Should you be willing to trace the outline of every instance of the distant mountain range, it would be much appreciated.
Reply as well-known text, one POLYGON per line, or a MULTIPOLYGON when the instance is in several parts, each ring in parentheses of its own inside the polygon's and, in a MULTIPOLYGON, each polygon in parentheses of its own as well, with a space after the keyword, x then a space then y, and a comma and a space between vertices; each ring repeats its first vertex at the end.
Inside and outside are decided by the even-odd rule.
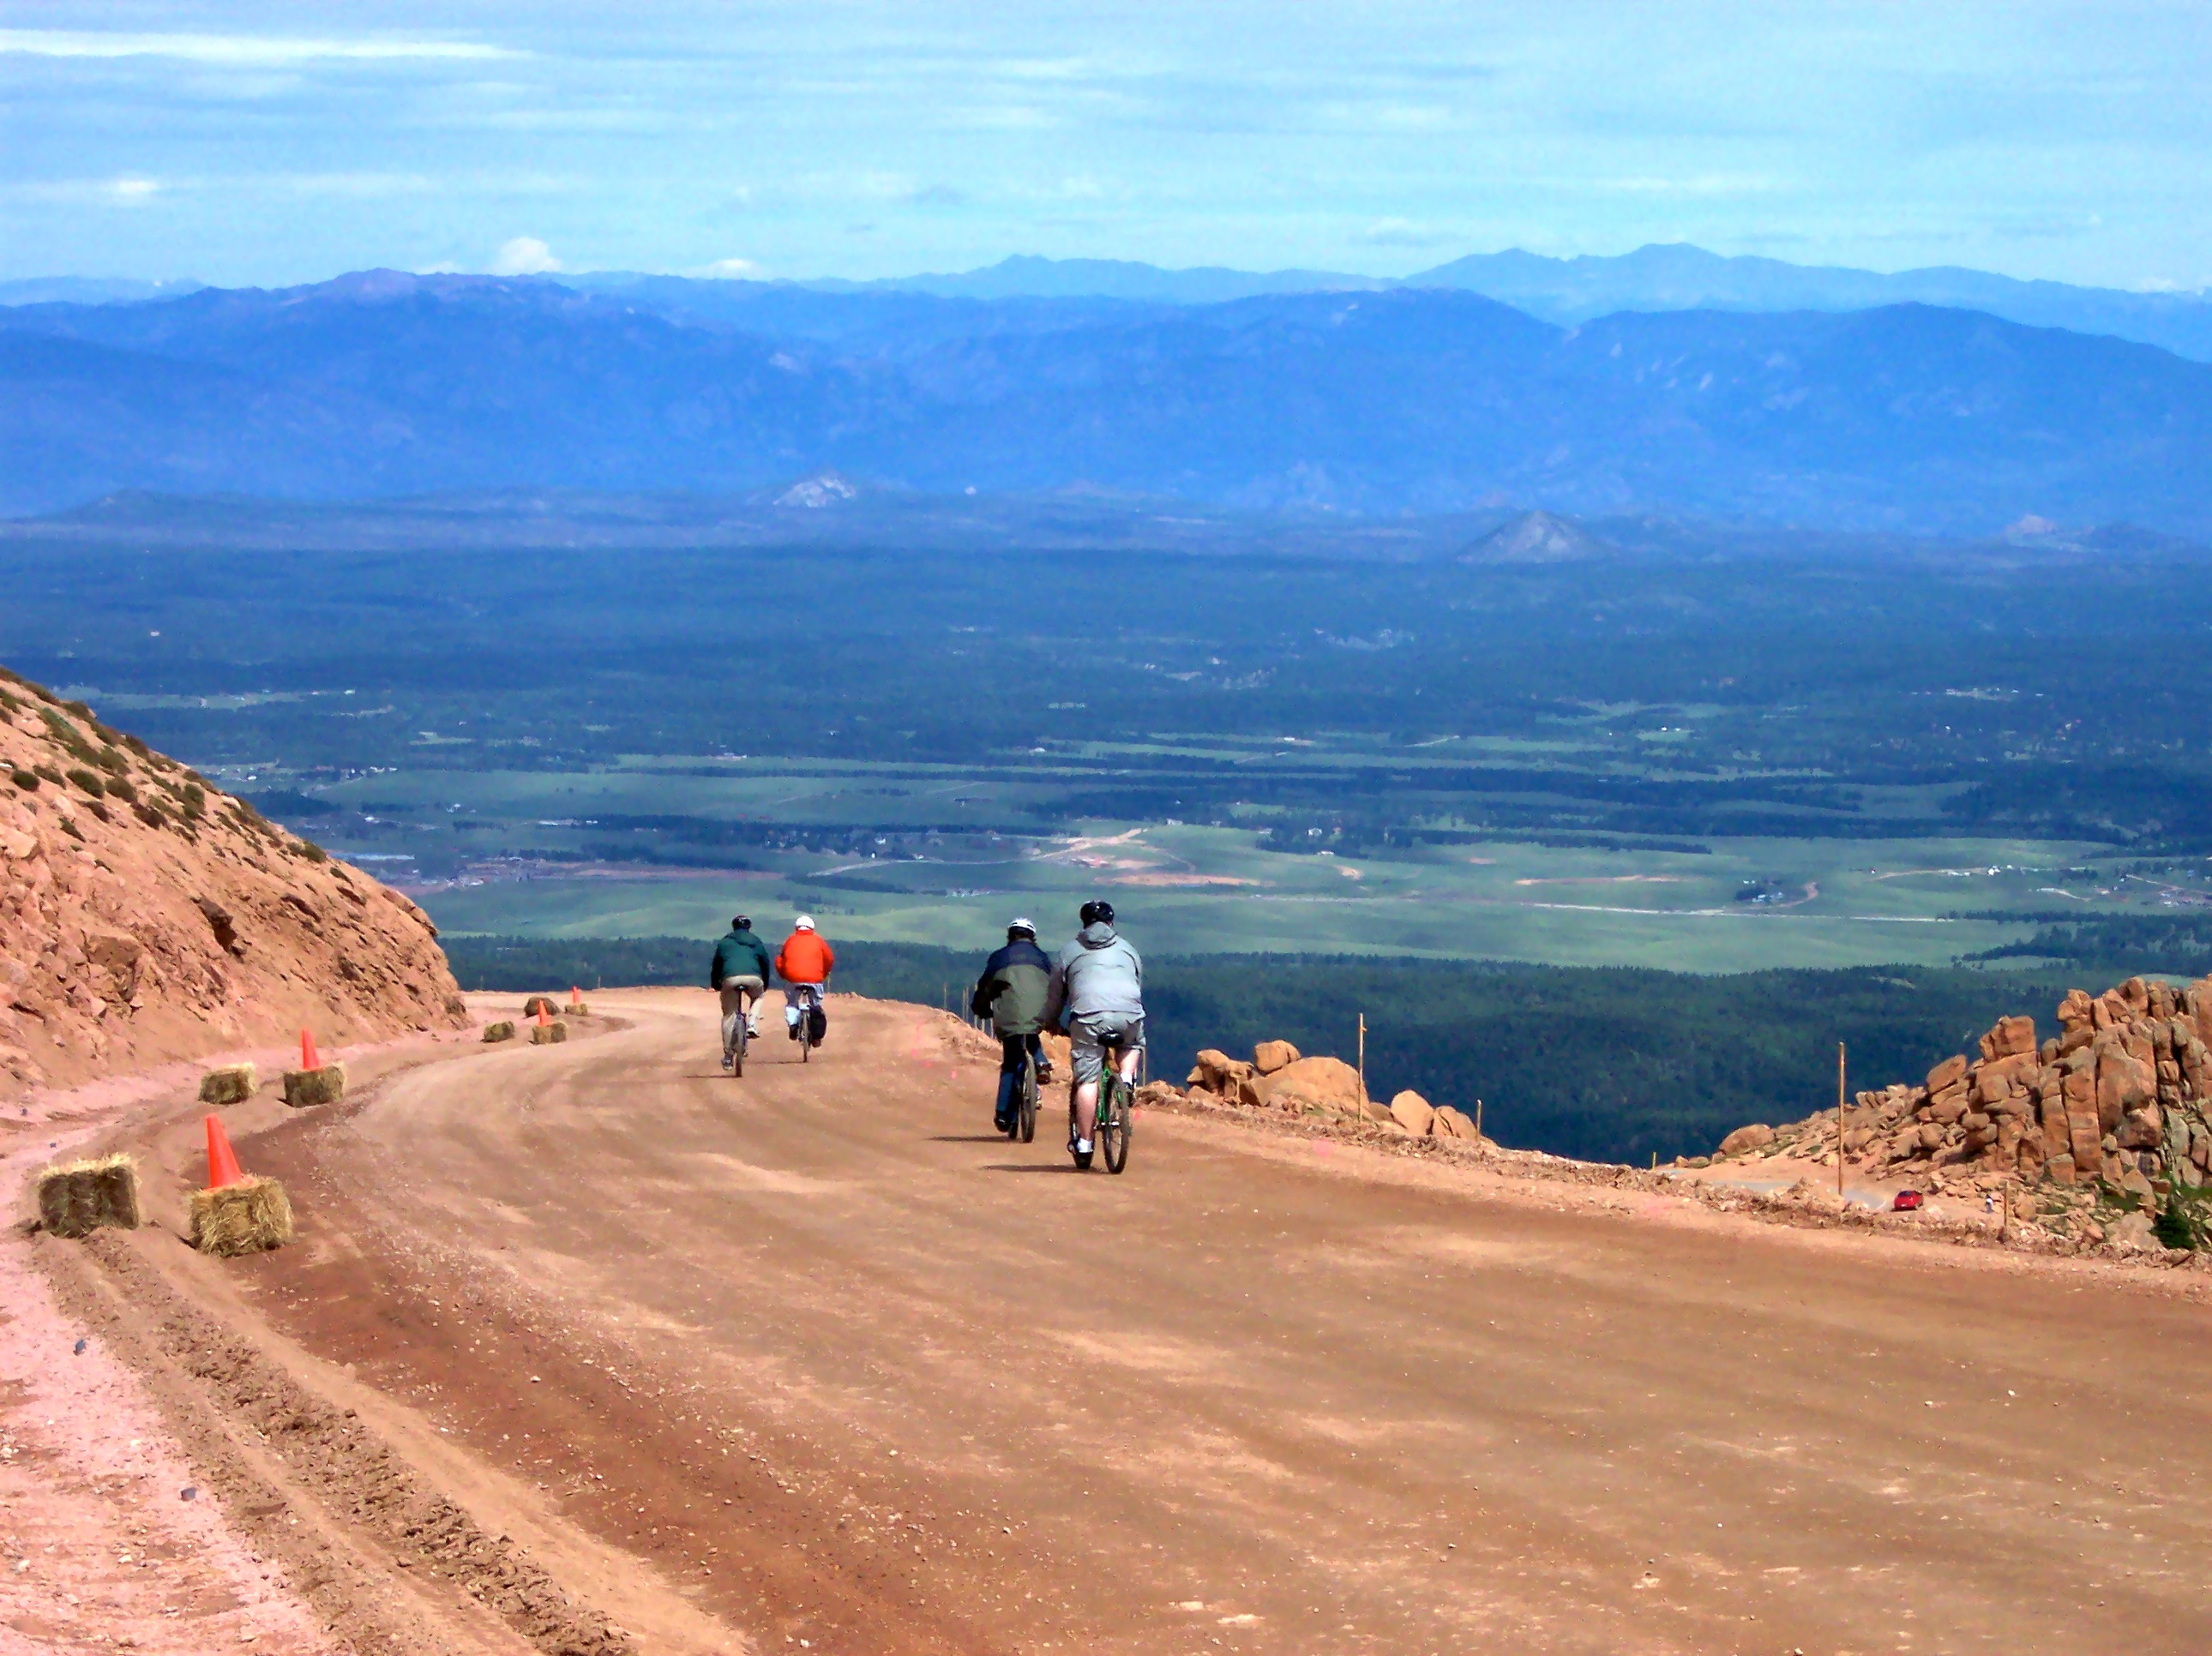
MULTIPOLYGON (((1469 256, 1397 280, 1300 270, 1250 272, 1219 268, 1167 270, 1134 262, 1015 257, 976 270, 859 283, 819 282, 802 284, 823 291, 920 293, 963 299, 1115 299, 1147 303, 1194 305, 1285 293, 1446 288, 1480 293, 1543 319, 1568 326, 1621 311, 1847 311, 1910 302, 1977 310, 2008 320, 2149 343, 2195 360, 2212 361, 2212 301, 2203 293, 2142 293, 2012 278, 1965 268, 1939 267, 1885 274, 1843 267, 1802 266, 1762 257, 1723 257, 1686 244, 1649 245, 1626 255, 1557 258, 1517 250, 1469 256)), ((567 278, 589 287, 614 278, 567 278)))
MULTIPOLYGON (((2197 361, 2212 361, 2212 295, 2203 292, 2142 292, 2022 280, 1964 268, 1936 267, 1887 274, 1845 267, 1804 266, 1760 257, 1717 255, 1688 244, 1651 244, 1624 255, 1551 258, 1516 249, 1466 257, 1398 279, 1298 269, 1255 272, 1217 266, 1167 270, 1141 262, 1015 256, 974 270, 858 282, 823 279, 772 282, 707 282, 615 270, 550 277, 580 291, 651 295, 691 307, 762 305, 775 292, 871 295, 914 294, 973 300, 1108 300, 1186 306, 1288 294, 1442 287, 1478 293, 1565 327, 1620 311, 1847 311, 1910 302, 1975 310, 2012 321, 2148 343, 2197 361)), ((51 302, 106 304, 189 294, 202 284, 68 276, 0 282, 0 307, 51 302)))
POLYGON ((0 312, 0 509, 45 511, 128 488, 331 499, 512 488, 736 492, 823 470, 939 494, 1099 490, 1235 506, 1395 513, 1537 507, 1591 516, 1648 510, 1822 527, 1987 535, 2029 513, 2066 525, 2128 520, 2185 536, 2212 533, 2212 367, 2142 344, 1914 303, 1846 312, 1620 312, 1565 327, 1468 291, 1427 287, 1267 294, 1200 306, 1101 295, 985 297, 641 277, 561 282, 368 272, 290 291, 208 289, 152 303, 27 305, 0 312))

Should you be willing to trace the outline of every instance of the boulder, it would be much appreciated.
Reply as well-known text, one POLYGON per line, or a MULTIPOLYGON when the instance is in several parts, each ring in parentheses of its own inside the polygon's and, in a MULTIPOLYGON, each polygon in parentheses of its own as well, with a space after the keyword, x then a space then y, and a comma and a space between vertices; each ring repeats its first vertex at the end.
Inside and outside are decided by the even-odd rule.
POLYGON ((529 997, 521 1010, 525 1018, 535 1019, 542 1010, 549 1017, 558 1016, 562 1010, 560 1006, 552 998, 542 994, 529 997))
POLYGON ((2096 1052, 2096 1111, 2103 1131, 2115 1131, 2124 1115, 2156 1101, 2155 1069, 2119 1046, 2100 1045, 2096 1052))
POLYGON ((1404 1089, 1394 1096, 1389 1105, 1389 1114, 1411 1135, 1416 1137, 1430 1136, 1434 1127, 1437 1112, 1419 1094, 1404 1089))
POLYGON ((1266 1040, 1255 1045, 1252 1066, 1260 1075, 1272 1075, 1300 1060, 1301 1055, 1297 1048, 1291 1043, 1284 1040, 1266 1040))
POLYGON ((1318 1056, 1301 1059, 1261 1079, 1263 1101, 1295 1108, 1297 1104, 1313 1104, 1357 1113, 1364 1101, 1358 1070, 1334 1057, 1318 1056))
POLYGON ((513 1021, 500 1021, 487 1024, 483 1031, 482 1039, 486 1044, 513 1040, 516 1033, 516 1026, 513 1021))
POLYGON ((2033 1056, 2036 1050, 2035 1026, 2033 1017, 2020 1016, 2002 1017, 1992 1029, 1982 1037, 1979 1043, 1982 1057, 1987 1062, 2021 1055, 2033 1056))
POLYGON ((2112 1246, 2126 1252, 2143 1252, 2161 1247, 2155 1236, 2152 1220, 2149 1214, 2138 1210, 2124 1214, 2107 1228, 2106 1240, 2112 1246))
POLYGON ((2063 1031, 2069 1034, 2078 1030, 2087 1031, 2093 1025, 2093 999, 2085 991, 2076 988, 2069 991, 2056 1011, 2063 1031))
POLYGON ((1435 1136, 1452 1137, 1470 1142, 1479 1142, 1479 1137, 1472 1119, 1455 1107, 1444 1106, 1437 1107, 1432 1131, 1435 1136))
POLYGON ((342 1064, 330 1064, 313 1071, 285 1071, 282 1081, 285 1104, 296 1108, 316 1107, 336 1102, 344 1095, 345 1075, 342 1064))
POLYGON ((1773 1143, 1776 1136, 1772 1128, 1765 1124, 1749 1124, 1735 1130, 1724 1137, 1719 1147, 1719 1155, 1730 1156, 1746 1154, 1763 1149, 1773 1143))
POLYGON ((2163 1141, 2162 1124, 2155 1107, 2147 1109, 2132 1111, 2124 1115, 2115 1136, 2118 1145, 2121 1149, 2137 1150, 2157 1149, 2163 1141))
POLYGON ((1955 1123, 1968 1112, 1970 1101, 1967 1089, 1962 1085, 1955 1085, 1929 1101, 1927 1109, 1929 1119, 1942 1125, 1948 1126, 1955 1123))
POLYGON ((1931 1099, 1963 1082, 1967 1075, 1968 1061, 1962 1053, 1947 1059, 1929 1071, 1924 1085, 1931 1099))
POLYGON ((1136 1089, 1136 1101, 1139 1105, 1167 1106, 1183 1102, 1183 1095, 1170 1083, 1162 1081, 1148 1081, 1136 1089))
POLYGON ((203 1075, 198 1091, 199 1101, 221 1107, 241 1102, 253 1095, 258 1085, 255 1066, 250 1063, 221 1067, 209 1071, 203 1075))
POLYGON ((1200 1085, 1231 1102, 1249 1104, 1256 1101, 1245 1095, 1244 1085, 1254 1075, 1253 1066, 1216 1049, 1205 1049, 1197 1053, 1195 1064, 1187 1080, 1187 1085, 1200 1085))

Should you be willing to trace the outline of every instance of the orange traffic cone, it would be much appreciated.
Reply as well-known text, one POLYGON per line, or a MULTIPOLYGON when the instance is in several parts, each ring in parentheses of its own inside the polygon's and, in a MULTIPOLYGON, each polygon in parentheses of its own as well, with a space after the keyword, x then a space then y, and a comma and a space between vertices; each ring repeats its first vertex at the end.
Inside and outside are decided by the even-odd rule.
POLYGON ((571 1006, 581 1005, 581 998, 580 986, 572 986, 571 997, 571 1006))
POLYGON ((301 1065, 303 1071, 312 1071, 319 1070, 322 1067, 312 1032, 303 1028, 301 1033, 301 1065))
POLYGON ((541 1000, 537 1011, 537 1022, 539 1027, 544 1027, 550 1024, 550 1021, 546 1004, 541 1000))
POLYGON ((218 1189, 241 1182, 245 1175, 221 1120, 216 1115, 210 1114, 205 1118, 209 1176, 208 1189, 218 1189))

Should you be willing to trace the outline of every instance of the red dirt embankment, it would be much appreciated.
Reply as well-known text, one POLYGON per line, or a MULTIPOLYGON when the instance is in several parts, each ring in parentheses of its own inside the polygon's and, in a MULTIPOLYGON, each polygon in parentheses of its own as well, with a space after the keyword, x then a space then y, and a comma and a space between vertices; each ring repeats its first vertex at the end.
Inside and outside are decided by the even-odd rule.
POLYGON ((162 1062, 272 1041, 308 1027, 330 1046, 464 1024, 466 1012, 427 917, 410 901, 267 821, 183 765, 105 725, 90 712, 0 670, 0 1099, 42 1085, 69 1085, 162 1062))

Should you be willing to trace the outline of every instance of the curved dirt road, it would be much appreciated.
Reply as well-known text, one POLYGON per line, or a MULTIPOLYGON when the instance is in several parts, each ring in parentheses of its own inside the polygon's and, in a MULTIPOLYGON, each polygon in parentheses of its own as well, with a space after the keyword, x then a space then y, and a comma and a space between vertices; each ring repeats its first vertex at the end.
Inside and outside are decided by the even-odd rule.
POLYGON ((244 1311, 403 1407, 411 1458, 487 1527, 528 1532, 557 1575, 655 1649, 897 1651, 2173 1652, 2212 1648, 2212 1435, 2205 1306, 2111 1272, 1996 1261, 1930 1247, 1685 1216, 1656 1198, 1615 1204, 1182 1117, 1147 1116, 1126 1177, 1072 1174, 1049 1113, 1030 1147, 989 1131, 988 1043, 927 1010, 836 998, 829 1046, 804 1068, 773 1033, 742 1083, 715 1073, 711 998, 692 992, 604 994, 584 1037, 558 1047, 494 1046, 398 1073, 347 1113, 299 1118, 250 1141, 248 1164, 287 1179, 304 1242, 234 1268, 244 1311))

